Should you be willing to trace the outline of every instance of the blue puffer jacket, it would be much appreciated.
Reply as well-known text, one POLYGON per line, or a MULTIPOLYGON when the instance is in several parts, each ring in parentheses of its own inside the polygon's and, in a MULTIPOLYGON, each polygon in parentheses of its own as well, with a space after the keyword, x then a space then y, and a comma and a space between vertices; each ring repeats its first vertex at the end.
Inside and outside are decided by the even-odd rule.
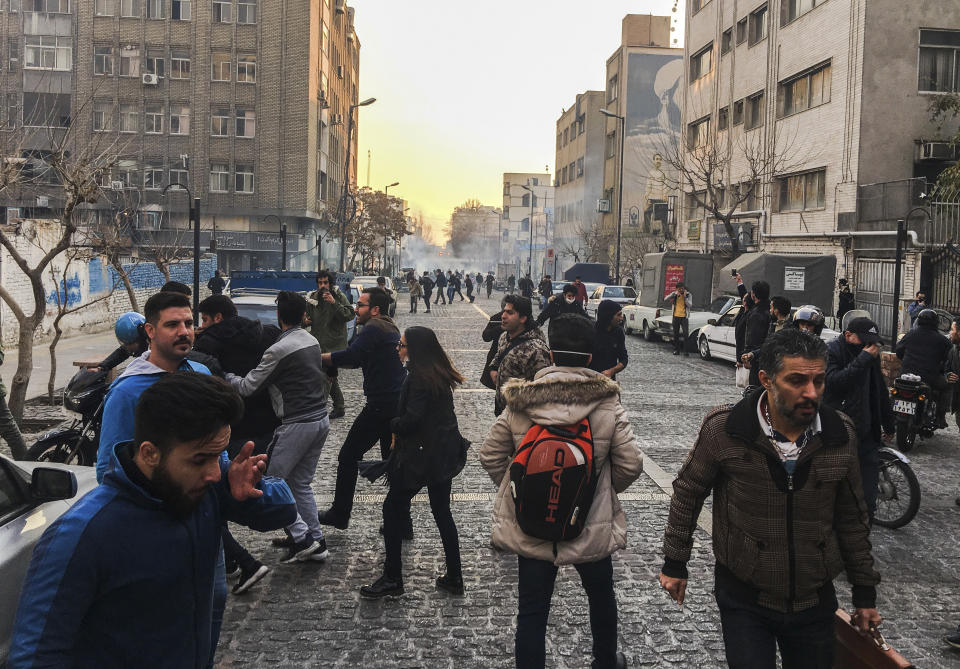
POLYGON ((363 372, 363 391, 369 403, 386 403, 395 408, 403 382, 406 377, 406 371, 399 359, 397 345, 400 339, 400 332, 393 320, 385 316, 378 316, 368 320, 348 348, 331 354, 331 360, 334 367, 354 368, 361 367, 363 372))
POLYGON ((34 551, 21 596, 12 639, 8 668, 45 667, 96 667, 100 669, 138 667, 202 668, 209 664, 214 571, 220 549, 221 526, 226 519, 262 532, 292 524, 296 517, 296 506, 287 485, 278 479, 264 478, 259 485, 264 496, 239 503, 231 496, 225 475, 230 462, 221 457, 221 480, 212 486, 191 515, 185 518, 173 516, 158 499, 130 478, 118 456, 122 451, 128 467, 137 467, 131 462, 130 443, 119 443, 114 450, 112 465, 102 484, 87 494, 45 531, 34 551))

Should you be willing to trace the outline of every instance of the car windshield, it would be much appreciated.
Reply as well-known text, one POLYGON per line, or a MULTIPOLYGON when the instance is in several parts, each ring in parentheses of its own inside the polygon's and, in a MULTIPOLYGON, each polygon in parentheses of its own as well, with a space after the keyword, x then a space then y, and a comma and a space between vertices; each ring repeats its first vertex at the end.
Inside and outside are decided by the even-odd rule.
POLYGON ((272 304, 237 304, 236 307, 239 316, 252 320, 258 320, 264 325, 276 325, 277 321, 277 316, 276 305, 272 304))
POLYGON ((603 292, 603 298, 635 298, 637 294, 632 287, 620 286, 607 286, 603 292))
POLYGON ((722 296, 714 299, 711 303, 709 309, 710 312, 718 314, 723 313, 728 306, 734 298, 727 296, 722 296))

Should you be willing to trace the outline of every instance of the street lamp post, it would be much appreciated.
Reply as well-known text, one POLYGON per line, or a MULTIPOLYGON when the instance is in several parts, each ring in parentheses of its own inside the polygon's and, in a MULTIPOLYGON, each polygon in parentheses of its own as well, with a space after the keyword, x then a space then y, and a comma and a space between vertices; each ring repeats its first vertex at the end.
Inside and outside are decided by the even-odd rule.
POLYGON ((616 285, 620 284, 621 237, 622 231, 622 208, 624 148, 625 126, 625 118, 606 109, 599 109, 600 113, 608 117, 613 118, 618 120, 620 124, 620 157, 618 175, 617 220, 617 233, 615 257, 615 269, 616 285))
POLYGON ((344 272, 346 219, 346 200, 349 193, 349 181, 350 153, 352 141, 353 125, 353 111, 359 107, 373 104, 377 99, 372 97, 358 103, 350 105, 348 109, 348 128, 346 140, 346 151, 344 167, 344 177, 337 212, 339 224, 340 239, 339 272, 344 272))
POLYGON ((907 222, 915 211, 920 211, 924 213, 927 221, 930 221, 930 213, 923 207, 914 207, 907 214, 905 218, 897 221, 896 253, 895 260, 895 276, 893 292, 893 309, 892 322, 891 351, 896 351, 897 337, 899 330, 899 305, 901 293, 902 262, 904 249, 907 239, 907 222))
POLYGON ((199 320, 200 266, 200 198, 194 198, 188 186, 178 182, 168 184, 163 189, 160 196, 165 196, 167 191, 173 186, 185 190, 188 196, 188 213, 193 229, 194 254, 193 271, 193 312, 195 323, 199 320))
POLYGON ((274 214, 269 214, 264 217, 265 222, 270 219, 276 219, 276 220, 280 227, 281 262, 281 271, 287 271, 287 226, 283 223, 281 218, 274 214))
POLYGON ((528 274, 532 275, 533 243, 533 229, 534 207, 535 193, 533 189, 526 185, 521 185, 521 187, 529 192, 530 196, 530 217, 529 219, 530 235, 528 258, 528 274))
MULTIPOLYGON (((385 233, 384 240, 384 249, 383 260, 381 268, 381 274, 384 274, 386 265, 387 255, 388 236, 385 233)), ((384 189, 385 196, 389 198, 388 192, 390 188, 399 185, 399 182, 393 182, 393 183, 386 185, 384 189)))

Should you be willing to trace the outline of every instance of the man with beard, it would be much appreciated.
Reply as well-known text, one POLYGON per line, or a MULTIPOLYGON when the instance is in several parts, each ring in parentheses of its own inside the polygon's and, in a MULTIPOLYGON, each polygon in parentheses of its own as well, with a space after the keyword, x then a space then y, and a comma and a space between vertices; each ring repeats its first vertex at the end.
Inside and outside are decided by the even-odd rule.
MULTIPOLYGON (((306 319, 311 333, 319 343, 322 353, 345 349, 347 345, 347 326, 354 317, 354 312, 346 295, 336 285, 334 275, 328 270, 321 270, 316 274, 317 290, 307 295, 307 306, 306 319)), ((330 398, 333 404, 329 419, 336 419, 345 415, 345 398, 339 386, 337 369, 332 367, 326 370, 330 381, 330 398)))
POLYGON ((545 324, 547 320, 559 315, 568 313, 588 317, 582 303, 577 300, 577 294, 578 290, 576 286, 572 284, 566 284, 563 288, 560 298, 551 297, 548 301, 545 307, 538 315, 536 319, 536 326, 541 327, 545 324))
POLYGON ((859 461, 865 501, 871 518, 875 511, 880 466, 879 453, 884 435, 891 437, 895 431, 895 418, 891 406, 889 392, 881 370, 879 356, 882 343, 877 325, 867 318, 852 318, 842 336, 829 343, 824 403, 850 417, 856 429, 859 453, 859 461))
POLYGON ((133 439, 117 445, 111 453, 112 463, 102 485, 90 492, 47 529, 35 549, 21 594, 9 657, 10 668, 42 666, 75 667, 204 667, 211 661, 216 646, 211 641, 212 597, 222 522, 230 519, 262 532, 289 524, 296 513, 291 494, 284 482, 262 477, 267 456, 252 456, 253 443, 249 441, 231 463, 221 456, 231 436, 230 425, 242 412, 241 398, 224 382, 208 375, 186 372, 163 375, 143 391, 136 408, 133 439))
POLYGON ((531 381, 540 370, 551 365, 547 343, 542 331, 533 321, 531 300, 525 297, 514 295, 507 295, 503 301, 504 307, 501 313, 501 324, 503 332, 498 341, 497 353, 488 365, 491 380, 495 385, 497 392, 495 398, 495 415, 499 416, 507 405, 502 392, 502 387, 509 379, 518 378, 531 381))
POLYGON ((712 515, 715 559, 715 596, 720 612, 727 662, 732 668, 775 669, 778 645, 784 669, 832 669, 834 651, 834 615, 838 604, 832 580, 845 570, 852 587, 855 625, 864 633, 882 621, 876 606, 876 586, 881 580, 874 567, 869 538, 869 524, 860 481, 856 430, 850 418, 821 403, 825 385, 827 348, 823 341, 791 327, 771 335, 762 346, 758 362, 761 388, 745 396, 737 405, 718 408, 707 415, 693 448, 676 477, 664 542, 665 561, 659 579, 661 585, 681 606, 684 600, 689 562, 698 516, 706 497, 713 491, 712 515))

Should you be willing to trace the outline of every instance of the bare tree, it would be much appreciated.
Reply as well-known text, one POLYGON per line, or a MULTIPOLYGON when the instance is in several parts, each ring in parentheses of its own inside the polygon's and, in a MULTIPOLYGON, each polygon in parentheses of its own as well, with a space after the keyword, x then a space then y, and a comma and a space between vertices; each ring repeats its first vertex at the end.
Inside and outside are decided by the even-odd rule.
POLYGON ((608 256, 610 247, 615 241, 615 235, 603 227, 600 217, 596 216, 591 224, 586 224, 581 221, 574 225, 574 241, 566 241, 559 247, 559 253, 569 257, 573 257, 575 262, 599 262, 608 256))

